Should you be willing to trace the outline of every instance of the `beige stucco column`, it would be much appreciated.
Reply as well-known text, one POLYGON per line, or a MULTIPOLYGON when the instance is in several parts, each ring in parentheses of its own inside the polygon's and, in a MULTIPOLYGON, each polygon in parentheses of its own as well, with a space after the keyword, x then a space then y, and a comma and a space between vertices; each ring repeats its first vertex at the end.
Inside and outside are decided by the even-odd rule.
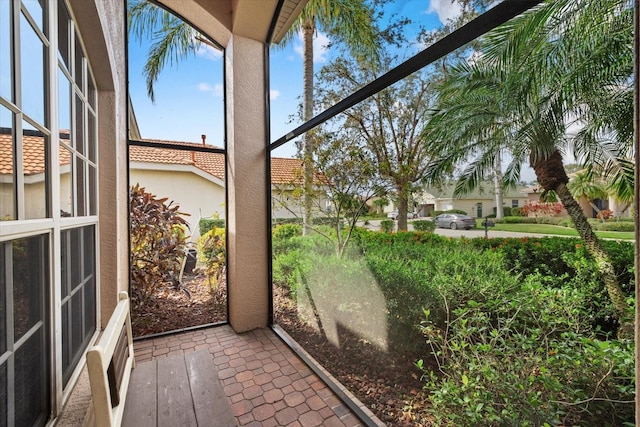
POLYGON ((228 44, 225 57, 227 112, 227 176, 228 202, 227 231, 229 322, 235 331, 240 332, 267 326, 269 309, 268 292, 268 265, 266 171, 266 96, 264 70, 265 56, 264 43, 234 34, 228 44))

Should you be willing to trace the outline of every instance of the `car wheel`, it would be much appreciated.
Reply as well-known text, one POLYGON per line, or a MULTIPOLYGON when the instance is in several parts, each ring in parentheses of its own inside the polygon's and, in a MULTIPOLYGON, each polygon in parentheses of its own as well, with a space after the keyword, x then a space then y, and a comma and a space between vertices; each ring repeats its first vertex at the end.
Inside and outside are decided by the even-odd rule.
POLYGON ((455 230, 459 227, 458 226, 457 223, 453 222, 450 225, 450 229, 455 230))

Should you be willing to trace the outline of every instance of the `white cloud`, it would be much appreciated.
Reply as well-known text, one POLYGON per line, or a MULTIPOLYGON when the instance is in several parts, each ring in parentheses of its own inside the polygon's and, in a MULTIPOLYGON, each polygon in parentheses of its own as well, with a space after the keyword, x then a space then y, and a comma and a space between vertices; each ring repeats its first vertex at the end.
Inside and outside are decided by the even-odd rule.
POLYGON ((280 91, 273 89, 271 90, 270 91, 270 99, 273 100, 277 99, 280 95, 281 94, 280 91))
POLYGON ((197 88, 199 91, 204 92, 212 93, 214 96, 221 97, 223 96, 223 85, 220 83, 218 83, 213 86, 207 83, 198 83, 197 88))
POLYGON ((459 16, 462 10, 461 6, 457 3, 455 3, 451 0, 431 0, 429 7, 426 13, 436 13, 441 23, 446 23, 446 22, 459 16))
POLYGON ((197 55, 206 59, 215 60, 221 59, 223 55, 222 51, 216 49, 206 44, 201 43, 199 47, 197 48, 196 53, 197 55))
MULTIPOLYGON (((330 41, 326 34, 317 31, 313 39, 313 63, 322 63, 326 62, 326 55, 329 49, 330 41)), ((297 36, 297 40, 294 46, 295 51, 302 57, 304 56, 303 47, 303 37, 300 31, 297 36)))

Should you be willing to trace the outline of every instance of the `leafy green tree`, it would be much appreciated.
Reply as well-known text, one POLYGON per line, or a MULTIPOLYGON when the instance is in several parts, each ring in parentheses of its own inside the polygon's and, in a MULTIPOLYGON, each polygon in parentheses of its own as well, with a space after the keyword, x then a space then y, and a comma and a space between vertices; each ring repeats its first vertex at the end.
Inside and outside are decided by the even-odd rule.
MULTIPOLYGON (((356 132, 362 152, 370 153, 379 174, 386 181, 392 189, 390 196, 397 201, 398 217, 398 230, 407 230, 407 214, 410 198, 425 173, 431 154, 428 144, 424 143, 422 132, 429 108, 433 105, 435 92, 432 88, 432 80, 427 73, 417 73, 376 94, 345 112, 338 120, 341 131, 356 132)), ((381 61, 381 65, 377 69, 369 63, 343 57, 337 59, 321 70, 320 79, 323 84, 318 94, 322 102, 329 105, 343 98, 365 83, 373 80, 386 71, 392 59, 386 55, 381 61)))
POLYGON ((569 179, 563 166, 563 153, 569 149, 585 164, 596 165, 608 174, 626 180, 621 166, 630 146, 631 134, 625 122, 632 110, 630 91, 633 54, 631 49, 633 12, 627 0, 559 0, 544 3, 532 11, 514 19, 487 35, 472 63, 466 62, 452 67, 441 89, 439 103, 427 133, 428 140, 435 140, 442 155, 429 171, 431 179, 441 176, 443 170, 461 162, 468 163, 455 190, 459 193, 471 190, 494 165, 495 154, 506 147, 512 158, 503 177, 506 185, 518 181, 521 165, 528 160, 535 172, 539 183, 546 192, 554 192, 567 210, 587 248, 597 261, 602 277, 619 319, 628 326, 630 310, 613 270, 609 258, 567 186, 569 179), (581 126, 580 132, 572 138, 568 131, 573 124, 581 126))

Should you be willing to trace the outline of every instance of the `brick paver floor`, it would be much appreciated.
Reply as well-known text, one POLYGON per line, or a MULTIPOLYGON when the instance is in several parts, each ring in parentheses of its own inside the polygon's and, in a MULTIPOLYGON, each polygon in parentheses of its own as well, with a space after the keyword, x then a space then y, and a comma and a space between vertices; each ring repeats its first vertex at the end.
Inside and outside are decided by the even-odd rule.
MULTIPOLYGON (((261 329, 237 335, 229 326, 220 326, 137 341, 133 344, 137 362, 203 349, 208 349, 212 356, 220 379, 239 425, 262 426, 359 426, 363 424, 353 413, 311 369, 269 329, 261 329)), ((382 424, 364 407, 365 413, 369 412, 375 423, 382 424)))

